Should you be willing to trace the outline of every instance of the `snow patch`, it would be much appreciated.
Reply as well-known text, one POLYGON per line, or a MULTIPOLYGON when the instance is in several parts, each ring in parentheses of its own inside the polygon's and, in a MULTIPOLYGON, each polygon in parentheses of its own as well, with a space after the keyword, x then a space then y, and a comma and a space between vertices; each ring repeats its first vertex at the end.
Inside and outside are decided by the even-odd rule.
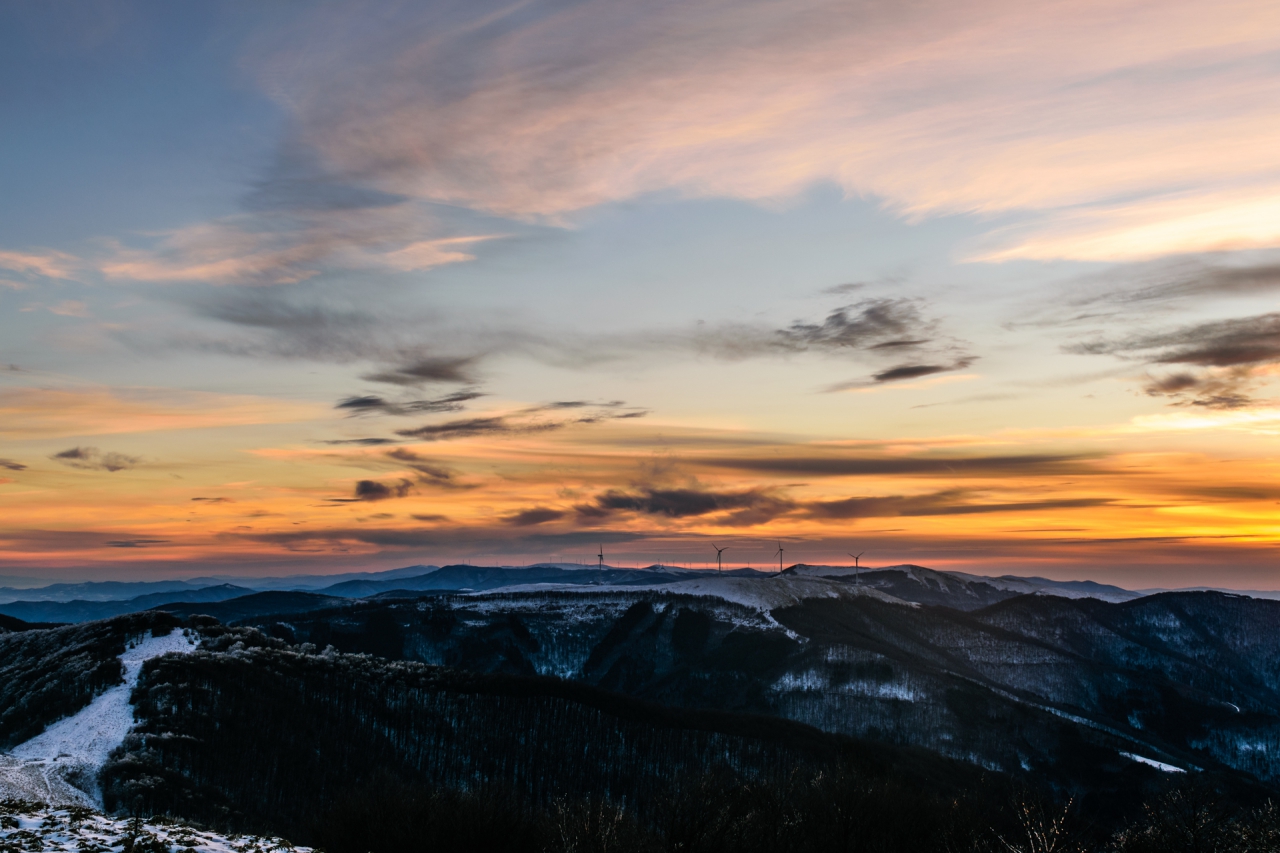
POLYGON ((121 851, 125 849, 150 849, 149 839, 154 838, 163 849, 177 849, 191 853, 269 853, 275 851, 298 853, 311 853, 311 847, 294 847, 282 839, 272 837, 238 836, 230 837, 180 824, 139 822, 110 818, 98 813, 61 809, 10 808, 3 809, 5 820, 0 821, 0 850, 42 850, 46 853, 82 853, 86 851, 121 851))
POLYGON ((146 660, 168 653, 187 653, 195 649, 196 639, 176 630, 164 636, 148 636, 130 644, 120 658, 124 668, 124 682, 106 690, 78 712, 51 725, 41 734, 19 745, 9 755, 0 755, 0 798, 13 797, 59 806, 101 807, 101 794, 97 784, 97 776, 111 752, 120 745, 135 722, 130 696, 146 660))
POLYGON ((1184 769, 1176 766, 1161 762, 1132 753, 1126 752, 1120 752, 1120 755, 1139 763, 1145 764, 1167 773, 1186 773, 1184 769))
POLYGON ((815 670, 809 670, 801 673, 786 673, 773 684, 773 690, 778 691, 824 692, 830 694, 847 694, 875 698, 914 702, 919 698, 919 694, 907 685, 890 682, 858 680, 841 683, 832 683, 821 673, 815 670))

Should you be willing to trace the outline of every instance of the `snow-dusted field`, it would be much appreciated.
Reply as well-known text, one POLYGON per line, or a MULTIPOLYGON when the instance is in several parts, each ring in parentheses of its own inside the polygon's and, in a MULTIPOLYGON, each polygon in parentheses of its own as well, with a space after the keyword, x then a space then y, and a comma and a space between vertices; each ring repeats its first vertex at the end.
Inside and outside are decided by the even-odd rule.
POLYGON ((279 838, 248 836, 225 836, 174 823, 133 822, 126 819, 114 819, 84 808, 58 809, 33 808, 27 805, 0 806, 0 849, 41 850, 46 853, 95 851, 101 853, 126 849, 143 850, 179 849, 188 853, 264 853, 274 850, 310 853, 310 848, 292 846, 279 838))
POLYGON ((162 637, 148 636, 130 645, 120 657, 124 667, 124 682, 103 692, 82 710, 53 724, 39 735, 19 745, 10 754, 0 754, 0 799, 13 798, 39 802, 53 806, 101 807, 101 795, 97 785, 97 776, 112 750, 119 746, 135 721, 129 699, 145 661, 167 653, 185 653, 195 649, 196 639, 176 630, 162 637))

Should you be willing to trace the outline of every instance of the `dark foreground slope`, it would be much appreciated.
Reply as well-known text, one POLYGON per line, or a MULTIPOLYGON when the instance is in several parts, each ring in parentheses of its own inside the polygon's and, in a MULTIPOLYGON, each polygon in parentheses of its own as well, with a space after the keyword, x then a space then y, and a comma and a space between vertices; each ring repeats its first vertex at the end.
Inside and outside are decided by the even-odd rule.
POLYGON ((280 648, 245 648, 242 643, 225 651, 159 658, 146 665, 134 696, 140 723, 102 774, 108 807, 147 813, 165 812, 232 829, 267 829, 309 841, 334 805, 373 785, 413 785, 507 796, 522 808, 548 808, 560 798, 627 803, 634 816, 652 823, 679 786, 696 787, 714 777, 782 789, 797 773, 811 779, 836 769, 880 790, 908 790, 921 808, 939 807, 962 791, 984 788, 980 770, 920 751, 863 743, 784 720, 655 706, 596 689, 554 679, 465 673, 421 664, 383 662, 367 656, 316 654, 280 648))

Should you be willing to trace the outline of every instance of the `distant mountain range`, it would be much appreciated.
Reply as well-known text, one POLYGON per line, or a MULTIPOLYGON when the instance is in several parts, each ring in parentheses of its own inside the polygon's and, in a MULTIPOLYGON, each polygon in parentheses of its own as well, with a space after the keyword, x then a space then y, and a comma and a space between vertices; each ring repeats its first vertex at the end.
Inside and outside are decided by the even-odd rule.
MULTIPOLYGON (((525 567, 443 566, 412 566, 381 572, 248 579, 211 577, 183 581, 127 582, 96 582, 56 584, 36 589, 0 588, 0 615, 38 623, 77 623, 156 608, 174 609, 176 605, 212 604, 268 592, 299 592, 344 599, 410 595, 433 592, 483 592, 501 589, 603 586, 653 587, 694 582, 711 583, 717 578, 798 579, 864 586, 903 601, 973 610, 1024 594, 1049 595, 1065 598, 1091 598, 1118 604, 1160 591, 1134 591, 1090 581, 1058 581, 1036 577, 989 577, 904 565, 862 568, 796 564, 779 573, 740 568, 721 573, 659 565, 642 568, 593 567, 576 564, 544 563, 525 567)), ((246 615, 273 599, 259 598, 247 605, 246 615)), ((1273 597, 1273 593, 1252 593, 1252 597, 1273 597)), ((195 612, 200 608, 178 607, 181 612, 195 612)))

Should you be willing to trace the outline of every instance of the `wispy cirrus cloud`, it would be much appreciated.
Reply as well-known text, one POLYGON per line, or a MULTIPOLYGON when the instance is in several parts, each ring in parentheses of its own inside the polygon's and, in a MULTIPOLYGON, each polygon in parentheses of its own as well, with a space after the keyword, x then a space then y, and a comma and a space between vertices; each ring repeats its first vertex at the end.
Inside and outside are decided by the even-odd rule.
POLYGON ((832 520, 883 517, 905 517, 963 515, 1073 509, 1104 506, 1114 503, 1114 499, 1097 497, 998 502, 975 500, 971 492, 962 488, 912 496, 874 496, 810 502, 804 506, 804 512, 811 517, 832 520))
POLYGON ((99 272, 108 279, 141 282, 172 283, 200 282, 221 285, 272 285, 296 283, 312 278, 327 268, 380 268, 401 272, 423 270, 475 259, 469 248, 495 235, 420 237, 431 229, 424 224, 415 232, 407 222, 386 222, 390 217, 382 210, 373 215, 366 211, 362 217, 327 215, 305 225, 282 228, 278 222, 261 214, 247 214, 231 219, 193 225, 153 237, 143 247, 114 243, 109 254, 94 262, 99 272))
POLYGON ((959 476, 1034 477, 1049 475, 1077 475, 1098 473, 1097 456, 1089 454, 1023 454, 963 456, 923 455, 898 456, 886 455, 856 455, 833 449, 823 453, 810 452, 804 455, 779 453, 748 457, 708 456, 697 460, 700 466, 715 469, 726 469, 791 476, 845 477, 850 476, 915 476, 936 477, 959 476))
POLYGON ((678 5, 621 7, 603 2, 525 7, 518 13, 495 5, 403 10, 352 27, 349 10, 323 9, 259 42, 254 61, 266 90, 293 115, 293 131, 282 151, 340 187, 352 184, 519 218, 557 218, 594 205, 668 189, 688 196, 775 199, 830 181, 914 217, 955 213, 1032 213, 1018 230, 997 231, 982 257, 1130 258, 1235 246, 1276 245, 1277 118, 1265 105, 1276 75, 1267 58, 1280 43, 1280 28, 1267 5, 1239 0, 1211 9, 1199 4, 1049 2, 1033 9, 1007 0, 856 7, 825 0, 747 2, 726 17, 721 3, 702 0, 678 5))
POLYGON ((656 193, 774 202, 827 182, 911 218, 959 214, 1002 218, 970 256, 981 259, 1048 258, 1119 260, 1280 245, 1279 120, 1267 106, 1277 73, 1268 59, 1280 45, 1280 25, 1266 3, 1232 0, 1211 8, 1185 0, 1154 6, 1142 0, 1109 3, 1054 0, 1032 9, 1009 0, 852 6, 830 0, 748 0, 727 17, 719 0, 628 7, 592 0, 567 6, 535 4, 517 12, 498 3, 401 5, 372 18, 349 7, 320 7, 286 17, 255 36, 244 63, 291 118, 272 162, 244 192, 241 213, 156 234, 120 235, 104 255, 80 260, 58 251, 5 249, 0 266, 25 274, 67 279, 83 266, 116 280, 253 285, 306 281, 327 269, 423 270, 473 259, 476 245, 534 222, 569 224, 579 210, 656 193))
POLYGON ((79 260, 69 253, 46 249, 25 251, 8 251, 0 250, 0 268, 29 275, 62 280, 73 279, 82 266, 79 260))

